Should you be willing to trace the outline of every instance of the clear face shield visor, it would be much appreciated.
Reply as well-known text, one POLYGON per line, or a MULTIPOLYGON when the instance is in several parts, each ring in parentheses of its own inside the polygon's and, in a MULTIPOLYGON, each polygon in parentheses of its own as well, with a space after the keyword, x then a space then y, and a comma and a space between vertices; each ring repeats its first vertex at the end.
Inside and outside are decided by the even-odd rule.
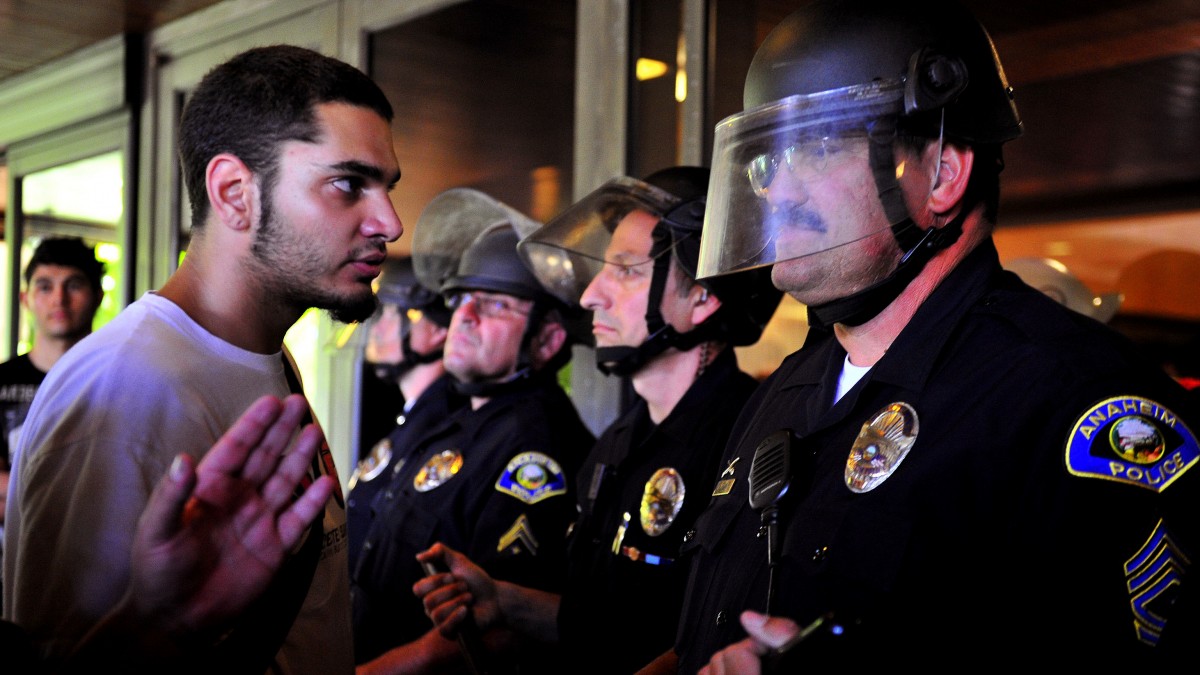
POLYGON ((461 259, 474 242, 486 232, 506 224, 511 225, 519 237, 535 231, 542 224, 486 194, 469 188, 453 188, 438 195, 424 208, 413 228, 412 239, 413 272, 423 287, 439 293, 445 281, 457 274, 461 259))
POLYGON ((607 182, 558 216, 519 242, 518 249, 544 287, 564 303, 577 306, 586 288, 608 263, 625 267, 651 263, 653 258, 646 256, 639 261, 623 257, 619 262, 606 259, 613 232, 621 221, 634 210, 642 210, 659 219, 680 203, 680 199, 657 187, 629 177, 620 177, 607 182))
MULTIPOLYGON (((850 171, 869 173, 870 123, 881 118, 898 118, 904 111, 904 84, 900 80, 872 83, 774 101, 726 118, 715 129, 714 160, 701 241, 698 278, 705 278, 818 254, 873 236, 891 232, 889 225, 832 222, 817 206, 825 194, 833 194, 836 179, 850 171)), ((879 139, 890 144, 893 138, 879 139)))

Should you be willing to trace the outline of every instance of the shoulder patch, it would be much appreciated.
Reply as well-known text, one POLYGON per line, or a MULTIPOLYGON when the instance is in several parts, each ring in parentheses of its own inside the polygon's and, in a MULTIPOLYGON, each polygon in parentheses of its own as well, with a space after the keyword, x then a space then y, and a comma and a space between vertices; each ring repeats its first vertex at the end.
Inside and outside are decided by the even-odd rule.
POLYGON ((1066 447, 1066 462, 1068 470, 1072 475, 1122 482, 1161 492, 1197 462, 1200 452, 1195 435, 1172 411, 1149 399, 1135 396, 1121 396, 1100 402, 1084 413, 1074 425, 1066 447))
POLYGON ((517 498, 529 504, 533 504, 550 497, 566 493, 566 477, 560 466, 555 460, 540 452, 526 452, 514 456, 508 463, 495 485, 495 489, 517 498))

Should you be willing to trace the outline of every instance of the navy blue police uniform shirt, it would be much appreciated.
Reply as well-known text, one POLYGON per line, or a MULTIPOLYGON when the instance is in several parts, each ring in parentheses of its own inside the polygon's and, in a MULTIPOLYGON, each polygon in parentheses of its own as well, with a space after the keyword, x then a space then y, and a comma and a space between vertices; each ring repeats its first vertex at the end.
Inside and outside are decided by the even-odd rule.
POLYGON ((798 663, 904 664, 1027 663, 1033 657, 1082 663, 1146 665, 1178 648, 1196 651, 1197 639, 1173 634, 1182 626, 1196 626, 1196 604, 1176 600, 1196 592, 1191 566, 1200 554, 1197 532, 1197 411, 1185 391, 1110 329, 1062 307, 1003 270, 991 242, 976 248, 934 291, 881 360, 834 406, 832 402, 845 353, 829 331, 812 331, 802 349, 788 358, 746 404, 723 463, 734 473, 715 484, 713 500, 684 549, 692 569, 676 644, 682 673, 694 673, 716 651, 745 637, 737 616, 743 609, 766 610, 769 579, 761 513, 749 507, 747 478, 758 442, 779 429, 792 430, 791 484, 779 503, 781 554, 774 583, 774 612, 806 625, 830 612, 845 629, 841 636, 791 650, 798 663))
POLYGON ((401 417, 402 421, 359 462, 353 475, 347 501, 347 515, 350 567, 353 570, 372 518, 372 506, 375 498, 389 483, 393 475, 403 464, 417 442, 434 426, 441 423, 453 412, 469 402, 469 398, 457 393, 452 386, 453 378, 449 375, 443 375, 431 383, 401 417))
POLYGON ((567 529, 575 517, 574 476, 595 439, 580 418, 571 401, 550 375, 528 379, 528 386, 495 396, 476 411, 467 405, 428 432, 374 503, 374 515, 351 577, 357 661, 362 663, 433 629, 411 586, 424 575, 414 555, 439 541, 467 555, 495 578, 558 593, 565 579, 567 529))
POLYGON ((730 429, 758 382, 739 370, 733 349, 724 349, 659 425, 652 424, 646 403, 641 400, 603 432, 582 467, 577 478, 580 517, 570 537, 568 582, 558 616, 560 641, 572 660, 571 671, 603 673, 633 672, 673 646, 688 568, 678 560, 684 536, 707 503, 730 429))

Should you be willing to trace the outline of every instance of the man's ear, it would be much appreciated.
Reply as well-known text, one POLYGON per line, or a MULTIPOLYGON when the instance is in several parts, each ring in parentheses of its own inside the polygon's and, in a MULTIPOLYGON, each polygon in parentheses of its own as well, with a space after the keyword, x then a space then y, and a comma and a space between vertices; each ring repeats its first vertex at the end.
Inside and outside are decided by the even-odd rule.
POLYGON ((212 213, 220 223, 237 230, 245 230, 251 227, 256 209, 256 186, 253 173, 237 156, 227 153, 220 153, 209 161, 206 171, 206 186, 212 213))
POLYGON ((942 147, 936 174, 937 178, 929 197, 929 207, 935 214, 944 215, 960 203, 965 193, 973 165, 974 153, 972 148, 951 143, 945 143, 942 147))
POLYGON ((693 326, 701 324, 715 313, 721 307, 721 303, 720 299, 706 289, 696 283, 691 292, 692 301, 691 320, 693 326))
POLYGON ((566 331, 562 324, 555 321, 543 321, 542 325, 533 338, 531 346, 532 361, 536 368, 540 369, 543 365, 549 361, 562 349, 567 337, 566 331))
POLYGON ((28 309, 28 296, 26 290, 20 290, 19 293, 19 305, 27 309, 28 309))

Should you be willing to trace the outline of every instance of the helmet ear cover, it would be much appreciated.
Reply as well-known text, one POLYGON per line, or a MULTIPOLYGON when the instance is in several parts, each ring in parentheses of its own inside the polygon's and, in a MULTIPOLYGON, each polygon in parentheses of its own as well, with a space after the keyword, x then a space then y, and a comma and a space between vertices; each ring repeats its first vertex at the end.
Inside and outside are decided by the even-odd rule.
POLYGON ((905 105, 905 114, 910 115, 939 110, 951 103, 966 89, 969 83, 968 68, 961 58, 942 53, 931 47, 924 47, 913 53, 909 61, 905 83, 904 101, 905 105))

